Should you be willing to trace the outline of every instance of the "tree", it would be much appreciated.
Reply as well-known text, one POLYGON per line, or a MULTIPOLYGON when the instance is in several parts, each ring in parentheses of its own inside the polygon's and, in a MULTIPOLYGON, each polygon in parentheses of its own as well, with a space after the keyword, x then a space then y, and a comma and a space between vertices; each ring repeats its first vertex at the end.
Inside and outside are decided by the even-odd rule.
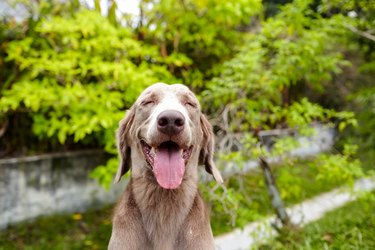
POLYGON ((191 0, 185 1, 163 0, 161 1, 141 1, 140 10, 141 16, 136 31, 140 39, 158 46, 160 51, 161 56, 175 59, 174 62, 169 64, 169 68, 170 72, 181 79, 185 83, 202 89, 204 82, 215 74, 215 66, 219 65, 225 60, 232 56, 234 50, 242 41, 243 34, 247 27, 252 24, 251 20, 257 16, 262 9, 261 1, 257 0, 224 1, 220 0, 211 0, 205 1, 191 0))
POLYGON ((33 35, 7 44, 7 55, 6 60, 15 64, 17 69, 14 76, 10 77, 10 86, 2 91, 0 105, 2 112, 25 112, 33 118, 32 132, 41 137, 56 137, 60 143, 65 143, 68 138, 76 142, 90 139, 96 141, 110 151, 114 148, 114 132, 120 119, 123 115, 124 111, 135 99, 140 91, 146 86, 156 81, 164 80, 169 81, 174 79, 168 72, 163 64, 163 59, 158 54, 155 47, 149 46, 133 39, 131 31, 125 28, 116 28, 106 19, 94 11, 83 10, 76 13, 69 19, 57 16, 47 19, 42 19, 36 26, 33 35))
MULTIPOLYGON (((309 126, 315 122, 329 123, 335 126, 341 131, 349 125, 356 126, 357 122, 352 112, 335 110, 326 108, 310 99, 311 92, 320 93, 324 92, 326 85, 331 85, 334 77, 342 73, 344 69, 350 65, 341 52, 335 49, 346 34, 338 17, 326 18, 311 9, 312 1, 298 0, 282 7, 277 15, 264 21, 258 32, 248 34, 245 42, 234 57, 223 64, 219 71, 219 76, 213 78, 208 85, 208 89, 203 93, 204 107, 209 107, 209 112, 221 114, 215 121, 215 127, 221 141, 219 142, 222 162, 235 161, 239 167, 245 162, 250 159, 284 155, 299 144, 291 136, 284 136, 274 139, 272 146, 264 145, 260 133, 263 130, 287 128, 295 133, 309 133, 309 126)), ((317 179, 338 179, 352 184, 354 179, 364 175, 359 161, 352 158, 356 147, 347 144, 342 154, 320 155, 313 161, 321 167, 317 179)), ((231 196, 232 200, 240 200, 237 196, 231 196)))

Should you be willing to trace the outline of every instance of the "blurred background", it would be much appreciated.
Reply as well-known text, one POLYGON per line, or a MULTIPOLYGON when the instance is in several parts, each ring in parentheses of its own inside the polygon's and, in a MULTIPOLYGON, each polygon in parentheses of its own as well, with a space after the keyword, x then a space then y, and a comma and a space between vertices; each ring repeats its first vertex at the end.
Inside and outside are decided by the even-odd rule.
MULTIPOLYGON (((220 235, 275 215, 275 222, 269 227, 277 233, 240 249, 375 249, 375 198, 373 177, 375 172, 375 2, 368 0, 239 0, 235 1, 213 0, 0 0, 0 249, 106 249, 111 231, 111 213, 113 205, 126 184, 126 179, 119 185, 111 185, 118 163, 115 136, 118 123, 143 89, 156 82, 183 83, 195 92, 214 129, 216 137, 216 163, 225 177, 225 185, 219 186, 201 171, 201 191, 211 208, 211 222, 219 249, 236 249, 221 246, 220 235), (285 209, 333 190, 350 193, 350 197, 338 205, 318 206, 296 222, 291 211, 285 209), (317 212, 322 214, 310 222, 306 216, 317 212)), ((333 200, 339 194, 330 192, 327 200, 333 200)))

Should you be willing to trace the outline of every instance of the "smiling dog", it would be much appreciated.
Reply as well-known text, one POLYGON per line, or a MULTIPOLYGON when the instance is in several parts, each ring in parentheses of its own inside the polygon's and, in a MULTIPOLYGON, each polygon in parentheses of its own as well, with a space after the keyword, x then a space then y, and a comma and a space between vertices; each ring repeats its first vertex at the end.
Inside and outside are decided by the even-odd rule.
POLYGON ((198 165, 204 165, 207 172, 211 174, 218 182, 222 182, 222 177, 213 162, 214 141, 212 127, 201 112, 200 104, 195 96, 186 86, 179 84, 169 85, 162 83, 157 83, 145 89, 120 123, 118 134, 118 148, 121 161, 115 179, 116 183, 132 167, 131 178, 125 191, 115 208, 112 233, 108 249, 137 249, 141 250, 150 249, 160 250, 185 249, 214 249, 214 242, 207 210, 198 190, 198 165))

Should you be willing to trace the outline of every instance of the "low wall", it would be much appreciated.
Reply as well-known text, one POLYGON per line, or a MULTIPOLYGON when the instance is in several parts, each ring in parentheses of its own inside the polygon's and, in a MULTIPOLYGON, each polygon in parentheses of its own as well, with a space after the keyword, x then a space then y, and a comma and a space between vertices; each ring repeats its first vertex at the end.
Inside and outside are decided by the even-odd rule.
MULTIPOLYGON (((301 158, 309 157, 314 156, 322 152, 329 151, 334 144, 335 134, 336 134, 335 129, 331 126, 324 125, 320 124, 315 124, 311 127, 314 129, 314 133, 310 136, 294 135, 294 138, 298 141, 299 145, 298 147, 288 152, 281 156, 267 158, 268 163, 278 163, 282 162, 285 156, 289 156, 301 158)), ((259 160, 251 160, 242 163, 244 164, 240 167, 234 162, 225 162, 225 169, 221 170, 223 177, 229 176, 238 173, 246 173, 257 168, 259 164, 259 160)))
POLYGON ((114 202, 123 190, 125 182, 123 181, 121 185, 114 185, 108 192, 104 189, 94 180, 88 177, 89 173, 97 166, 105 162, 107 157, 102 151, 82 151, 72 153, 72 152, 17 158, 4 159, 0 160, 0 229, 6 227, 11 224, 39 216, 65 212, 83 211, 88 208, 100 206, 104 204, 114 202))
MULTIPOLYGON (((101 205, 114 202, 123 191, 126 181, 122 181, 121 184, 113 185, 109 191, 107 191, 98 185, 96 181, 88 177, 89 173, 97 166, 106 162, 106 155, 100 151, 82 151, 71 153, 62 153, 0 160, 0 229, 14 223, 44 215, 54 214, 64 212, 84 211, 88 208, 101 206, 101 205)), ((314 126, 316 133, 311 137, 296 136, 300 143, 300 147, 290 152, 291 155, 299 157, 311 156, 330 149, 333 144, 334 132, 332 128, 320 125, 314 126)), ((226 168, 221 170, 224 177, 239 172, 247 172, 259 166, 257 160, 244 163, 241 169, 235 164, 226 163, 226 168)), ((203 180, 211 180, 210 176, 205 174, 201 176, 203 180)), ((272 162, 278 162, 282 160, 279 158, 268 159, 272 162)))

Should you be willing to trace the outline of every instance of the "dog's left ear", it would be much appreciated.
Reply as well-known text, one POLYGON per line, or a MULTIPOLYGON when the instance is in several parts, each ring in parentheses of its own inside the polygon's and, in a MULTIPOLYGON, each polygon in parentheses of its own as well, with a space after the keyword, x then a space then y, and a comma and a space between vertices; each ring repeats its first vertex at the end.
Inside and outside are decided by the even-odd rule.
POLYGON ((201 149, 199 158, 200 164, 204 165, 207 172, 213 175, 214 179, 219 183, 223 183, 223 180, 221 175, 219 171, 216 167, 213 160, 214 144, 214 136, 212 126, 207 119, 203 114, 201 114, 200 119, 200 123, 203 134, 202 148, 201 149))
POLYGON ((129 137, 129 133, 134 121, 135 112, 133 107, 126 112, 125 118, 124 118, 120 121, 119 128, 117 132, 117 146, 120 158, 120 163, 118 167, 114 182, 114 183, 118 183, 123 175, 129 171, 131 164, 131 154, 129 137))

